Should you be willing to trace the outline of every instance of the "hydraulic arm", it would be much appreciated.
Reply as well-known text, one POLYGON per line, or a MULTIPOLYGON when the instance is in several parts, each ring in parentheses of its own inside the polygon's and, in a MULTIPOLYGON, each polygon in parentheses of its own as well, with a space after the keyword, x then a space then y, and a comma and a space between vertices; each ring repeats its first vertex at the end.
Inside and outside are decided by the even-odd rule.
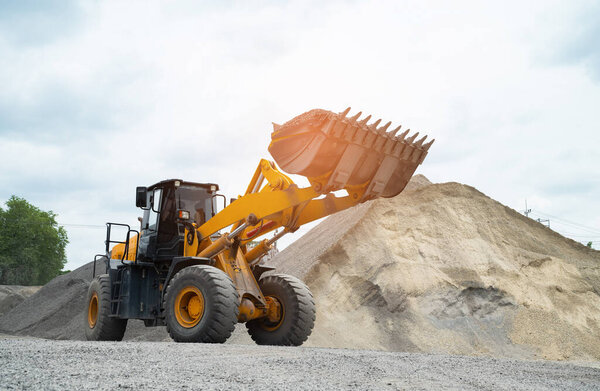
MULTIPOLYGON (((200 241, 186 248, 186 254, 194 254, 203 248, 201 242, 216 232, 233 224, 235 229, 252 213, 256 218, 257 224, 246 227, 241 237, 253 239, 283 226, 285 232, 293 232, 302 225, 374 198, 395 196, 403 190, 417 167, 424 159, 434 140, 424 144, 427 135, 415 142, 419 132, 408 137, 409 129, 397 135, 401 127, 388 132, 391 122, 379 127, 381 119, 367 125, 371 115, 359 121, 360 113, 348 118, 349 108, 339 114, 317 109, 303 114, 282 125, 275 125, 269 150, 277 162, 286 172, 306 176, 312 186, 301 189, 286 175, 277 169, 274 163, 261 159, 244 195, 201 226, 195 228, 200 241), (344 189, 348 194, 339 198, 333 192, 344 189)), ((256 250, 251 256, 260 256, 256 250)), ((269 250, 264 244, 262 250, 269 250)))
MULTIPOLYGON (((386 132, 391 123, 378 127, 380 120, 367 124, 371 116, 359 121, 360 112, 352 117, 347 117, 350 108, 339 114, 317 109, 303 114, 282 125, 275 124, 269 151, 282 168, 287 172, 306 176, 312 186, 300 188, 272 162, 261 160, 248 186, 245 194, 201 226, 189 226, 185 236, 196 238, 186 243, 184 252, 185 256, 217 257, 218 267, 224 270, 236 281, 241 281, 237 285, 241 297, 250 296, 250 301, 266 313, 268 305, 259 293, 258 285, 249 268, 270 250, 272 243, 286 233, 295 231, 302 225, 377 197, 393 197, 402 191, 418 166, 424 159, 433 141, 424 144, 426 135, 417 141, 418 132, 408 138, 409 129, 398 135, 400 125, 391 132, 386 132), (283 228, 283 232, 271 239, 265 239, 248 251, 246 243, 279 228, 283 228), (231 225, 233 230, 213 241, 211 235, 231 225), (332 192, 344 189, 347 195, 339 197, 332 192)), ((262 316, 259 310, 252 315, 240 313, 240 318, 262 316)))

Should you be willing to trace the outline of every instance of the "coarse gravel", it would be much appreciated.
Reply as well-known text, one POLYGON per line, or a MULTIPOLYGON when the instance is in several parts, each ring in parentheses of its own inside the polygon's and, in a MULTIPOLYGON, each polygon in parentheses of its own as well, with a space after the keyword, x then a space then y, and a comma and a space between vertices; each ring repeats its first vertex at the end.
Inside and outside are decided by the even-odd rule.
POLYGON ((0 337, 0 390, 74 390, 155 389, 220 390, 241 389, 256 390, 275 389, 298 390, 312 389, 327 390, 349 389, 370 390, 558 390, 595 390, 600 388, 600 368, 548 361, 532 361, 429 354, 297 347, 276 347, 237 345, 186 344, 151 342, 102 342, 58 341, 9 337, 0 337))

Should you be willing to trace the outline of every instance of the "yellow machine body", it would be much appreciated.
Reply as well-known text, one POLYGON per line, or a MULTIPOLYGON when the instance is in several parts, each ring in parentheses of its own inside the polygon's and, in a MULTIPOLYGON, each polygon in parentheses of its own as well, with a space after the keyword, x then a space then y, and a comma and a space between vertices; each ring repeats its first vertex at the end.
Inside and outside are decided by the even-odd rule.
MULTIPOLYGON (((380 120, 368 125, 369 117, 359 121, 360 113, 352 117, 347 116, 350 109, 337 113, 316 109, 303 114, 282 125, 275 124, 269 151, 283 171, 307 177, 312 186, 300 188, 272 162, 262 158, 249 183, 245 193, 203 224, 189 224, 185 232, 187 238, 190 233, 193 242, 185 241, 183 256, 211 258, 216 266, 233 280, 239 294, 240 301, 238 321, 243 322, 257 318, 273 316, 278 310, 276 301, 264 297, 252 271, 262 256, 268 252, 273 242, 286 233, 295 231, 302 225, 378 197, 393 197, 402 191, 418 166, 424 159, 433 141, 424 144, 425 137, 416 140, 418 133, 408 138, 409 130, 398 135, 400 127, 388 132, 389 123, 379 128, 380 120), (282 230, 274 238, 262 241, 250 250, 245 244, 275 230, 282 230), (348 195, 338 197, 332 193, 344 189, 348 195), (230 226, 230 232, 215 235, 230 226)), ((129 239, 129 245, 119 244, 112 249, 111 258, 135 261, 138 237, 134 236, 129 239)))

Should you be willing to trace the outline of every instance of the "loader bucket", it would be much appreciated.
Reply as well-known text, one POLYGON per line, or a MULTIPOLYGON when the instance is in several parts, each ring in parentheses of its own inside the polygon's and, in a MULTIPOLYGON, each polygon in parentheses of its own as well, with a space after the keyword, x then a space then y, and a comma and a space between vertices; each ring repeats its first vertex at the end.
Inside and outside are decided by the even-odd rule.
POLYGON ((400 126, 389 132, 390 122, 378 128, 381 120, 368 124, 371 115, 359 121, 360 113, 348 118, 349 108, 338 114, 326 110, 314 109, 296 117, 282 125, 275 124, 269 151, 282 170, 288 173, 302 175, 308 178, 315 190, 324 193, 346 188, 349 193, 359 193, 362 200, 384 197, 393 197, 402 191, 412 176, 417 167, 424 159, 434 140, 424 144, 426 136, 416 141, 418 133, 408 137, 409 129, 399 134, 400 126))

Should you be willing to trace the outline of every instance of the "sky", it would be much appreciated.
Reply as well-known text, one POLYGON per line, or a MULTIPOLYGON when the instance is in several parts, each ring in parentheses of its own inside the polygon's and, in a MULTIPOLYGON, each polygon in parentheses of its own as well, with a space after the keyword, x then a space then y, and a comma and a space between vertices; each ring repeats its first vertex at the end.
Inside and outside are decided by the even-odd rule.
MULTIPOLYGON (((600 247, 600 39, 600 3, 592 1, 455 1, 138 1, 20 1, 0 3, 0 206, 12 195, 22 197, 42 209, 54 211, 69 234, 66 269, 75 269, 103 251, 106 221, 123 222, 136 226, 140 210, 135 208, 135 187, 171 178, 218 183, 228 199, 244 192, 260 158, 267 158, 272 122, 281 123, 313 108, 362 111, 437 139, 419 171, 434 182, 457 181, 474 187, 515 210, 524 211, 526 199, 532 218, 549 219, 551 228, 578 241, 600 247)), ((297 239, 305 229, 285 238, 282 247, 297 239)))

